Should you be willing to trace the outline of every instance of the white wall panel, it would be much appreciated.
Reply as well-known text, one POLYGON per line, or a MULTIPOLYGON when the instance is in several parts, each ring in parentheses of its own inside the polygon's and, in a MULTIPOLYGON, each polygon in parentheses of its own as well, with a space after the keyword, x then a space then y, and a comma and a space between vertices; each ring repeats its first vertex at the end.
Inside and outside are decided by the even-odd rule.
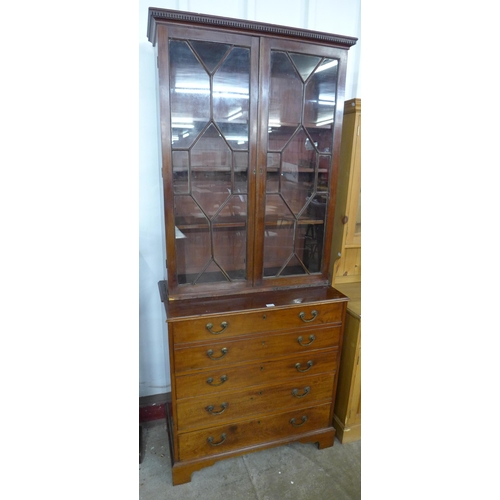
POLYGON ((245 1, 212 0, 209 1, 205 0, 186 0, 182 2, 183 6, 180 10, 186 10, 192 12, 202 13, 227 17, 240 18, 245 18, 247 10, 245 1))
POLYGON ((306 28, 307 18, 306 20, 305 0, 252 0, 255 4, 255 20, 268 23, 297 27, 306 28))

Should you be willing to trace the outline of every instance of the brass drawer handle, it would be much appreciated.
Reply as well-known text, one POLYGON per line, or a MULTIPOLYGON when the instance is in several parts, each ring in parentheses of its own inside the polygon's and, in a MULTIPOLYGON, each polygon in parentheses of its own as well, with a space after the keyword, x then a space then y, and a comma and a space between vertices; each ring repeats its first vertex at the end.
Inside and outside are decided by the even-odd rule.
POLYGON ((217 442, 219 443, 214 443, 213 441, 213 437, 211 436, 207 438, 207 442, 212 446, 218 446, 224 443, 226 439, 226 434, 224 433, 222 434, 221 435, 221 441, 217 442))
POLYGON ((299 389, 294 389, 292 390, 292 394, 294 397, 301 398, 307 395, 310 391, 310 387, 308 386, 304 388, 304 393, 302 394, 298 394, 299 389))
POLYGON ((220 382, 218 383, 213 383, 214 379, 211 377, 206 380, 206 383, 212 386, 218 386, 222 385, 226 380, 227 382, 227 377, 228 376, 224 375, 220 377, 220 382))
POLYGON ((307 343, 302 343, 303 337, 301 336, 299 336, 297 340, 300 345, 303 346, 307 346, 311 345, 314 341, 315 339, 315 335, 310 335, 309 338, 309 342, 307 343))
POLYGON ((213 357, 213 355, 214 351, 211 349, 210 348, 207 352, 208 357, 213 360, 219 360, 221 359, 227 354, 228 350, 227 348, 223 348, 221 349, 222 355, 218 357, 213 357))
POLYGON ((307 362, 307 364, 308 368, 304 369, 300 369, 301 363, 296 363, 295 366, 296 370, 303 373, 306 372, 311 369, 313 365, 313 361, 311 360, 307 362))
POLYGON ((212 334, 217 335, 221 333, 228 327, 228 323, 225 321, 224 321, 219 325, 223 328, 219 331, 212 331, 213 325, 212 323, 207 323, 206 325, 206 329, 212 334))
POLYGON ((313 310, 312 312, 311 310, 312 318, 310 319, 305 319, 305 312, 300 312, 299 315, 300 319, 304 322, 312 322, 317 317, 318 313, 318 311, 317 310, 313 310))
POLYGON ((223 413, 227 408, 228 407, 228 403, 223 403, 219 406, 221 406, 222 410, 218 411, 219 412, 213 411, 215 406, 211 405, 210 405, 205 408, 207 412, 213 415, 219 415, 223 413))
POLYGON ((291 424, 295 427, 299 427, 303 425, 304 425, 307 420, 307 415, 306 417, 305 415, 301 418, 302 422, 301 424, 296 424, 295 422, 295 418, 292 418, 290 421, 291 424))

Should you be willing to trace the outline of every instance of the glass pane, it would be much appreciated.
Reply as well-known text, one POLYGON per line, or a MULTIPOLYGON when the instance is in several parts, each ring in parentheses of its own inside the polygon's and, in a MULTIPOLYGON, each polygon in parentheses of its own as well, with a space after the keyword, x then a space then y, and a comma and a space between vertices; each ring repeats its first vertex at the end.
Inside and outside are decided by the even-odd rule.
POLYGON ((267 164, 266 187, 266 192, 269 193, 279 192, 279 183, 281 168, 280 170, 281 159, 281 155, 278 153, 268 153, 267 158, 267 164))
POLYGON ((316 56, 312 56, 301 54, 290 54, 290 56, 298 70, 303 80, 306 81, 314 69, 319 63, 321 58, 316 56))
POLYGON ((209 265, 205 270, 203 274, 201 275, 197 281, 198 283, 215 282, 226 281, 228 280, 214 260, 212 260, 209 265))
POLYGON ((210 42, 170 40, 171 107, 173 184, 176 228, 176 243, 178 278, 180 285, 246 279, 247 223, 249 152, 249 117, 250 52, 248 48, 210 42))
POLYGON ((248 150, 249 95, 249 78, 250 68, 249 49, 234 48, 214 76, 213 80, 214 90, 213 100, 214 112, 214 119, 222 133, 232 149, 248 150))
POLYGON ((174 193, 177 194, 185 193, 189 193, 189 159, 187 151, 173 151, 172 154, 173 178, 174 193))
POLYGON ((228 202, 214 219, 213 224, 213 235, 214 258, 217 263, 232 280, 245 278, 246 256, 246 243, 247 197, 242 195, 232 196, 228 202))
POLYGON ((320 152, 328 152, 332 151, 333 135, 332 125, 334 120, 337 74, 338 61, 331 59, 325 59, 315 71, 311 78, 306 84, 304 114, 304 124, 310 133, 320 152))
POLYGON ((281 181, 281 193, 296 216, 303 208, 314 189, 316 158, 316 153, 314 148, 309 146, 310 142, 304 131, 305 130, 301 130, 286 147, 283 153, 283 159, 281 181))
POLYGON ((234 164, 234 193, 248 193, 248 170, 249 166, 248 153, 244 152, 233 152, 234 164))
POLYGON ((176 238, 175 240, 178 280, 180 284, 192 282, 196 277, 200 273, 210 260, 210 243, 209 222, 190 195, 184 196, 175 196, 174 200, 175 220, 175 228, 176 238))
POLYGON ((292 137, 295 132, 296 132, 297 128, 296 126, 292 127, 288 127, 283 125, 278 127, 269 127, 268 129, 269 139, 268 137, 269 144, 268 146, 270 151, 281 151, 292 137))
POLYGON ((285 140, 285 135, 291 135, 301 120, 303 83, 300 76, 286 53, 273 51, 271 54, 271 84, 269 96, 269 109, 268 124, 270 128, 282 126, 290 127, 286 134, 284 130, 280 131, 279 140, 285 140))
POLYGON ((331 156, 327 156, 319 155, 319 166, 318 175, 317 192, 327 192, 329 185, 330 171, 332 159, 331 156))
POLYGON ((274 151, 281 151, 294 134, 301 120, 301 113, 302 91, 303 85, 300 77, 286 53, 273 51, 271 57, 271 84, 269 100, 270 106, 268 122, 269 144, 269 150, 274 151))
POLYGON ((269 107, 266 191, 267 195, 265 220, 266 234, 264 240, 264 277, 321 273, 331 161, 338 61, 305 54, 287 53, 280 51, 272 51, 270 99, 269 107))
POLYGON ((214 126, 210 126, 193 148, 191 154, 191 176, 192 194, 206 214, 211 217, 215 214, 230 195, 232 186, 232 156, 231 151, 214 126))
POLYGON ((301 262, 296 255, 293 255, 284 268, 280 273, 281 276, 307 274, 301 262))
POLYGON ((195 51, 198 55, 207 68, 210 73, 212 73, 216 67, 221 61, 225 55, 232 46, 224 44, 219 43, 200 41, 191 41, 191 44, 195 51))
POLYGON ((172 142, 173 148, 188 148, 206 125, 210 117, 210 78, 206 71, 195 56, 187 42, 182 41, 170 40, 169 48, 170 56, 171 111, 172 142))
POLYGON ((294 234, 295 218, 281 196, 271 194, 266 196, 265 236, 264 239, 264 276, 273 276, 278 274, 280 270, 291 257, 294 251, 294 234))
MULTIPOLYGON (((324 224, 316 224, 315 221, 310 221, 311 223, 301 226, 297 243, 296 253, 302 257, 302 260, 309 273, 320 272, 321 259, 322 257, 323 244, 324 224)), ((312 208, 315 210, 316 206, 312 208)))

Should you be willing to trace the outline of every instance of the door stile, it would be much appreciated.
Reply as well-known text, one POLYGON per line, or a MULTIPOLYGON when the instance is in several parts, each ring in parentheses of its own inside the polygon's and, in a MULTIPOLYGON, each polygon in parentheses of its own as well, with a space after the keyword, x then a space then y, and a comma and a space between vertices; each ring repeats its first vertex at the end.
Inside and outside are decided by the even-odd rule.
POLYGON ((260 76, 258 71, 260 54, 259 39, 253 36, 251 44, 250 99, 250 109, 249 132, 250 139, 249 148, 248 183, 247 229, 247 280, 249 285, 253 287, 257 281, 256 270, 256 261, 258 254, 256 250, 256 243, 258 232, 258 219, 252 215, 258 213, 259 187, 255 181, 259 163, 259 140, 260 124, 259 80, 260 76))
POLYGON ((260 286, 263 282, 263 269, 265 222, 266 190, 267 162, 267 139, 268 141, 267 113, 269 106, 269 97, 268 93, 270 74, 270 61, 267 55, 270 51, 270 40, 266 37, 261 37, 259 47, 259 93, 260 97, 258 105, 258 130, 257 153, 257 162, 254 175, 256 188, 255 219, 254 256, 253 280, 255 286, 260 286))

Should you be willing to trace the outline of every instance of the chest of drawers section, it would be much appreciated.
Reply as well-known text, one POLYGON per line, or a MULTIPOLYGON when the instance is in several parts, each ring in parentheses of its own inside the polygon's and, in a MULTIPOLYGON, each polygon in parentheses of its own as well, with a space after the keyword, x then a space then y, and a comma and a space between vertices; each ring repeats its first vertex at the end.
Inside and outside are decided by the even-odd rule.
POLYGON ((260 308, 253 297, 252 307, 236 310, 230 306, 232 298, 227 297, 227 312, 218 309, 213 313, 199 314, 201 306, 187 314, 167 317, 169 336, 172 392, 172 401, 167 410, 168 427, 170 435, 174 485, 189 482, 193 472, 222 459, 294 441, 317 442, 320 448, 333 445, 335 430, 332 425, 335 394, 347 298, 339 297, 335 300, 282 304, 277 299, 268 307, 265 302, 260 308))

